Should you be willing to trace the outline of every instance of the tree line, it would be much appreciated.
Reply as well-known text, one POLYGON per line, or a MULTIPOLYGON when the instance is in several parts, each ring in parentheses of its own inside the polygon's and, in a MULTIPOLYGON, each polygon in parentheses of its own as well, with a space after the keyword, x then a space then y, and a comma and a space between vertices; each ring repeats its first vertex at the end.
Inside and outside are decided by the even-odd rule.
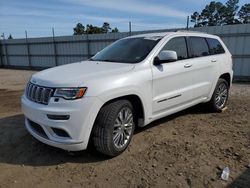
MULTIPOLYGON (((229 25, 236 24, 246 24, 250 23, 250 3, 247 3, 240 7, 239 4, 239 0, 228 0, 225 4, 216 1, 212 1, 207 5, 205 7, 201 12, 195 11, 191 16, 191 22, 193 22, 194 23, 194 27, 215 26, 229 25)), ((73 35, 93 34, 100 33, 114 33, 119 32, 118 27, 112 28, 108 22, 104 22, 101 27, 90 24, 88 24, 85 26, 81 23, 77 23, 76 25, 73 29, 73 35)), ((8 38, 9 39, 13 39, 12 35, 10 34, 8 38)))
MULTIPOLYGON (((113 28, 111 28, 109 23, 108 22, 104 22, 102 26, 101 27, 95 26, 91 24, 87 24, 86 27, 81 23, 77 23, 75 27, 73 29, 73 35, 78 35, 89 34, 106 33, 111 33, 109 32, 115 33, 119 32, 118 28, 117 27, 113 28)), ((8 35, 7 39, 13 39, 12 35, 10 33, 9 36, 8 35)), ((2 35, 1 37, 3 37, 2 35)))
POLYGON ((110 26, 111 25, 107 22, 104 22, 102 26, 101 27, 95 26, 91 24, 87 24, 86 27, 81 23, 77 23, 75 27, 73 29, 74 35, 93 34, 102 33, 111 33, 109 32, 115 33, 119 32, 118 28, 116 27, 112 29, 110 26))
POLYGON ((191 16, 191 22, 195 23, 194 24, 194 27, 215 26, 229 25, 236 24, 245 24, 250 23, 250 3, 244 4, 241 8, 239 5, 239 0, 229 0, 224 4, 220 2, 213 1, 206 5, 204 9, 200 12, 194 12, 191 16))

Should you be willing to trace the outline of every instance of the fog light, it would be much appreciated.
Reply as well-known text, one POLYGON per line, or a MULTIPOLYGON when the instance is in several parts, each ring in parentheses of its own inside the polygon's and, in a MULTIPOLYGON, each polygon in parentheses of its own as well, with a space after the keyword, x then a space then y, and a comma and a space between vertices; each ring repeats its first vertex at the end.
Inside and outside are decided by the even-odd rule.
POLYGON ((70 116, 71 115, 55 115, 47 114, 47 117, 52 120, 69 120, 70 116))

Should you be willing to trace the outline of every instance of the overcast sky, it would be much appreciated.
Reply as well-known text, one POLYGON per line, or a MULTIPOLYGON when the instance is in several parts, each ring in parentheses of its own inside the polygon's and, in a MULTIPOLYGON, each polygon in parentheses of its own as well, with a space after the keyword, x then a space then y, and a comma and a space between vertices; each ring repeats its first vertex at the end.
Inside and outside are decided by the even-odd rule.
MULTIPOLYGON (((73 28, 79 21, 85 25, 90 24, 101 26, 104 21, 109 22, 112 27, 116 27, 121 31, 128 31, 128 22, 132 21, 132 30, 142 30, 185 27, 186 23, 186 17, 196 11, 202 10, 207 3, 211 0, 131 0, 0 0, 0 32, 5 34, 7 36, 11 33, 14 38, 23 38, 25 35, 25 30, 27 30, 29 37, 34 37, 51 36, 51 29, 54 27, 56 35, 73 35, 73 28)), ((250 0, 240 0, 241 5, 246 3, 250 0)), ((225 2, 227 0, 222 0, 221 2, 225 2)))

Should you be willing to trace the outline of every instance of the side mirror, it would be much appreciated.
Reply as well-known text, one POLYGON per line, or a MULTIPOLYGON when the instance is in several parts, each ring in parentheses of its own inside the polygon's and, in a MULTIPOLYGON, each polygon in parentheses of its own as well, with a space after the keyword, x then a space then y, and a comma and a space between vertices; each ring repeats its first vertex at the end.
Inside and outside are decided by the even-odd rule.
POLYGON ((165 50, 163 51, 161 51, 157 57, 155 57, 154 61, 154 65, 159 65, 163 63, 172 62, 177 61, 178 60, 177 53, 175 51, 165 50))

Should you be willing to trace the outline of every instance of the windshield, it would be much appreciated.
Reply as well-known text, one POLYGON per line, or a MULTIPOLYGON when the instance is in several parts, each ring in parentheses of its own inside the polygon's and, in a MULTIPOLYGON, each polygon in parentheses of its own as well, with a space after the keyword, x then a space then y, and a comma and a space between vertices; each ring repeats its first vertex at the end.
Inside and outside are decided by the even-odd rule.
POLYGON ((153 37, 147 37, 127 38, 119 40, 105 48, 101 51, 91 58, 91 60, 98 61, 118 62, 119 63, 137 63, 145 59, 146 57, 155 46, 161 39, 163 37, 155 36, 153 37))

